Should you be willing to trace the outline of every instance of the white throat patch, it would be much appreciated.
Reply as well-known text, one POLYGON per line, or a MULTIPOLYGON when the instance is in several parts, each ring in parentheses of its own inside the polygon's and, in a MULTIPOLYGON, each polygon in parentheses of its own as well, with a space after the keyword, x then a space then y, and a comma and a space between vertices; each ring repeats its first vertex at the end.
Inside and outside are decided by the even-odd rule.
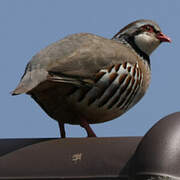
POLYGON ((135 36, 135 43, 142 51, 148 55, 149 55, 159 46, 160 42, 157 38, 152 35, 149 35, 151 34, 145 32, 145 33, 140 34, 135 36))

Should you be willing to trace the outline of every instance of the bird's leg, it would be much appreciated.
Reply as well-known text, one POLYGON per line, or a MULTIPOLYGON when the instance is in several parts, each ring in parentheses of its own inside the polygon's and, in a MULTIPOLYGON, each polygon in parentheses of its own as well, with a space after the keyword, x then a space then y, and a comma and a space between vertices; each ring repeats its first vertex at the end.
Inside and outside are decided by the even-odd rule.
POLYGON ((80 126, 84 128, 86 130, 88 137, 96 137, 96 134, 95 134, 86 120, 82 120, 80 126))
POLYGON ((66 137, 65 130, 64 123, 58 121, 60 132, 61 138, 65 138, 66 137))

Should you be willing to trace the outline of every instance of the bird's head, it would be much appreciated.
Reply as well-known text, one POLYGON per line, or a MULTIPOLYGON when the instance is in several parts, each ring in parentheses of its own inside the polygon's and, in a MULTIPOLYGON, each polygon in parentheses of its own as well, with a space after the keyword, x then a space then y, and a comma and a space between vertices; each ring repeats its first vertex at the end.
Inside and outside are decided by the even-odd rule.
POLYGON ((138 20, 129 24, 119 31, 119 32, 112 38, 117 40, 124 41, 124 40, 128 43, 136 50, 135 48, 137 48, 144 53, 149 56, 160 44, 162 42, 171 42, 171 39, 167 36, 163 34, 159 26, 154 22, 150 20, 138 20))

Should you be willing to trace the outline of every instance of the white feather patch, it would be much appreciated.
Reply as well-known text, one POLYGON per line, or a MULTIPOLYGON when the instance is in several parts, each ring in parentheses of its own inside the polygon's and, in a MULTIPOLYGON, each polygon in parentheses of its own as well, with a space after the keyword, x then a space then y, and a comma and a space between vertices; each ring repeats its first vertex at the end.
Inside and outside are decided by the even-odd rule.
POLYGON ((135 36, 135 42, 138 47, 145 53, 148 55, 149 55, 159 46, 160 42, 154 35, 147 33, 142 33, 135 36))

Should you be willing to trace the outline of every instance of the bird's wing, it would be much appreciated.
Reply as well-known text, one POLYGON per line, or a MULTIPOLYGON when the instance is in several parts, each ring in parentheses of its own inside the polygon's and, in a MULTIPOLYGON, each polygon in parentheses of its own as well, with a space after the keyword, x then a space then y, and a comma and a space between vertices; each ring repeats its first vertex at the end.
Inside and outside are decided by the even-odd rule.
POLYGON ((86 85, 91 85, 95 79, 98 72, 103 69, 107 69, 113 65, 128 62, 135 64, 136 61, 135 56, 128 48, 118 42, 100 37, 95 35, 89 34, 76 34, 62 40, 52 44, 39 52, 38 54, 34 56, 27 66, 25 73, 20 82, 18 86, 12 93, 13 95, 30 92, 30 91, 38 86, 43 82, 51 80, 52 81, 68 83, 74 84, 79 86, 86 85))
POLYGON ((86 85, 90 86, 94 83, 98 73, 102 70, 111 68, 112 66, 129 62, 133 65, 137 62, 137 58, 133 52, 128 48, 120 43, 113 40, 102 38, 98 36, 94 36, 86 38, 84 42, 74 51, 64 58, 58 59, 48 67, 48 80, 56 82, 70 83, 76 85, 81 86, 86 85), (94 42, 91 42, 93 38, 94 42))
POLYGON ((99 103, 99 107, 103 106, 112 98, 110 97, 114 97, 113 99, 108 106, 108 108, 112 108, 116 103, 118 108, 119 107, 124 108, 126 109, 130 107, 131 103, 133 104, 134 98, 139 91, 140 87, 142 86, 143 78, 143 74, 140 68, 139 67, 138 63, 134 64, 132 64, 128 62, 124 62, 124 63, 112 65, 98 71, 100 72, 93 74, 93 81, 91 77, 91 79, 86 78, 84 79, 81 77, 66 76, 61 74, 58 74, 50 73, 49 80, 55 82, 64 83, 68 83, 72 84, 76 86, 89 86, 88 90, 81 94, 81 97, 78 98, 82 100, 85 97, 90 93, 90 89, 92 91, 96 89, 96 94, 93 98, 89 98, 89 100, 88 104, 89 104, 93 103, 96 98, 98 98, 100 102, 99 103), (99 88, 98 92, 97 88, 99 88))
POLYGON ((68 75, 64 74, 51 71, 50 70, 47 78, 48 81, 54 82, 65 83, 74 85, 79 87, 84 86, 88 86, 90 87, 94 85, 94 81, 92 79, 78 76, 68 75))

